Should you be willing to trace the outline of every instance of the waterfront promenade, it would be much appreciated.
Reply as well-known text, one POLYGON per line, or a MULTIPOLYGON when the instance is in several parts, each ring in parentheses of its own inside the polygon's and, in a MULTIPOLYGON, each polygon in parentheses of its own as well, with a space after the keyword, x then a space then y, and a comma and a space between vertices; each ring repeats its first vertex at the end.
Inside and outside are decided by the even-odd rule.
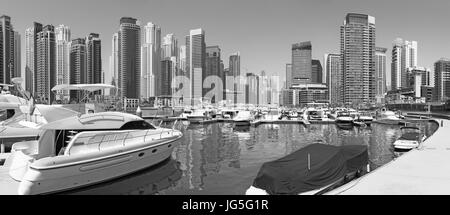
POLYGON ((437 119, 440 125, 438 129, 433 135, 423 142, 421 147, 406 153, 401 156, 368 174, 345 185, 329 192, 325 195, 403 195, 444 194, 448 195, 450 192, 450 120, 442 119, 437 119))

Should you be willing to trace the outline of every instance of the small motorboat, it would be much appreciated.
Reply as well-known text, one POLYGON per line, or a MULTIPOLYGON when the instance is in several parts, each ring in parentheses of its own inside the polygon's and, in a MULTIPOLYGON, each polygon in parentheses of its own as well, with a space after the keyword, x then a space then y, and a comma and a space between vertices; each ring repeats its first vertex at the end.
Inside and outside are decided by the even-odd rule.
POLYGON ((398 151, 408 151, 414 148, 416 148, 424 141, 426 137, 421 132, 419 128, 415 126, 403 126, 405 127, 401 127, 401 130, 402 134, 393 144, 395 150, 398 151))
POLYGON ((365 145, 353 145, 335 146, 315 143, 307 146, 284 157, 274 161, 264 163, 260 169, 251 187, 246 191, 246 195, 287 195, 313 195, 325 193, 362 175, 367 172, 368 158, 368 147, 365 145))
POLYGON ((340 124, 353 125, 353 120, 354 120, 350 115, 350 113, 345 111, 342 111, 337 113, 337 116, 335 120, 336 124, 340 124))
POLYGON ((308 108, 304 113, 304 118, 309 120, 310 121, 322 121, 324 116, 324 112, 321 110, 314 108, 308 108))
POLYGON ((383 109, 380 113, 380 117, 375 120, 374 122, 382 124, 393 125, 403 125, 405 124, 403 118, 404 120, 404 117, 392 111, 386 110, 388 109, 383 109))
POLYGON ((251 112, 252 111, 239 111, 236 116, 233 120, 236 126, 249 126, 253 120, 254 118, 251 112))
POLYGON ((149 167, 159 163, 170 157, 174 148, 183 135, 180 131, 173 129, 167 129, 154 126, 138 116, 119 112, 101 112, 71 117, 43 125, 40 129, 39 140, 20 142, 13 144, 11 152, 7 157, 0 172, 2 178, 10 178, 17 183, 17 194, 42 194, 60 192, 108 181, 149 167))
POLYGON ((362 112, 357 115, 353 122, 354 122, 355 125, 360 126, 370 126, 373 120, 373 119, 372 115, 368 112, 362 112))
POLYGON ((187 120, 188 119, 190 123, 201 123, 207 120, 211 119, 211 117, 206 109, 194 109, 192 113, 191 114, 187 116, 187 120))
POLYGON ((264 119, 267 120, 274 121, 281 120, 282 116, 282 115, 281 111, 277 108, 270 108, 268 112, 264 115, 264 119))

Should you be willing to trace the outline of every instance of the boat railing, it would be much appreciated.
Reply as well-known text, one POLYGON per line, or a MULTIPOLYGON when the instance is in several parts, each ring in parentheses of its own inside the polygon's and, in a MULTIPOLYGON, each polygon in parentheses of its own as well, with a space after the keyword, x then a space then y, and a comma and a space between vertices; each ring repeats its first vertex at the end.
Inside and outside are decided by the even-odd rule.
POLYGON ((86 152, 96 151, 100 151, 108 148, 121 147, 129 145, 135 145, 144 144, 148 141, 153 140, 157 140, 173 136, 174 129, 161 129, 160 131, 156 130, 148 129, 146 130, 120 131, 101 131, 83 132, 76 134, 68 145, 64 153, 66 155, 76 154, 86 152))
POLYGON ((101 115, 85 115, 81 117, 78 118, 79 122, 83 124, 97 120, 103 119, 107 119, 104 117, 108 117, 108 119, 113 120, 121 121, 125 121, 125 118, 122 116, 120 116, 112 114, 103 114, 101 115))

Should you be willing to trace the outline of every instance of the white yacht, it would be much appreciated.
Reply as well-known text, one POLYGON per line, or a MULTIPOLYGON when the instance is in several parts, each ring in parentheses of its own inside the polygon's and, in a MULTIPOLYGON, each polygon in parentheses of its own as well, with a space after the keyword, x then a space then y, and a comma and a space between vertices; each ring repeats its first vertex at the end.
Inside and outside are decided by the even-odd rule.
POLYGON ((406 127, 401 127, 401 130, 402 134, 400 138, 396 140, 393 144, 394 148, 395 149, 399 151, 407 151, 418 147, 423 141, 426 137, 422 134, 421 133, 419 128, 414 126, 404 126, 406 127))
POLYGON ((354 123, 358 125, 370 125, 372 123, 373 119, 373 118, 370 112, 360 112, 356 117, 354 120, 354 123))
POLYGON ((0 174, 5 174, 2 178, 10 177, 17 181, 17 194, 39 194, 59 192, 98 183, 126 175, 156 164, 170 157, 174 146, 182 136, 181 131, 156 127, 137 116, 118 112, 103 112, 71 117, 46 124, 40 128, 39 140, 20 142, 14 144, 10 153, 1 169, 0 174))
POLYGON ((380 112, 380 116, 376 121, 377 123, 393 125, 397 125, 402 124, 402 119, 399 115, 392 111, 386 110, 382 110, 381 114, 380 112))
POLYGON ((251 112, 252 111, 239 111, 235 118, 233 120, 235 124, 235 125, 240 126, 246 126, 250 125, 254 118, 251 112))
POLYGON ((187 120, 188 119, 190 123, 200 123, 205 121, 211 118, 211 117, 208 111, 205 109, 199 108, 201 109, 193 109, 192 113, 191 114, 187 116, 187 120))
POLYGON ((268 112, 264 115, 264 119, 266 120, 275 121, 281 119, 282 113, 281 115, 281 111, 277 108, 270 108, 268 112))
POLYGON ((0 140, 5 146, 8 152, 14 142, 17 142, 31 140, 37 140, 40 132, 39 128, 46 124, 65 118, 74 116, 79 115, 79 113, 56 105, 36 105, 32 107, 27 105, 23 105, 19 107, 20 112, 14 116, 0 123, 0 140))
POLYGON ((179 118, 181 118, 182 120, 186 120, 189 118, 187 117, 191 115, 193 111, 189 108, 186 108, 182 111, 184 112, 180 114, 179 118))
POLYGON ((347 124, 351 125, 353 124, 353 120, 354 120, 351 116, 349 112, 343 111, 339 112, 338 111, 337 116, 335 122, 338 124, 347 124))
POLYGON ((304 117, 302 118, 310 120, 322 121, 324 117, 324 111, 320 109, 316 109, 316 108, 311 107, 307 109, 304 112, 304 117))

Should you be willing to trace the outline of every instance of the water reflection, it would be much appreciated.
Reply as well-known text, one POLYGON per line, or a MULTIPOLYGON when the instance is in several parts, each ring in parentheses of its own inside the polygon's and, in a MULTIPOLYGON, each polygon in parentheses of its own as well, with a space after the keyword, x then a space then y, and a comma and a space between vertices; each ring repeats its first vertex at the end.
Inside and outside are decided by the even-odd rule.
POLYGON ((164 190, 174 185, 179 180, 182 178, 182 172, 179 167, 179 163, 173 159, 166 159, 166 160, 157 165, 154 166, 124 177, 104 183, 85 188, 63 193, 60 194, 94 195, 97 194, 107 195, 128 194, 134 195, 153 194, 158 194, 159 191, 164 190))
MULTIPOLYGON (((265 162, 280 158, 309 144, 316 143, 339 145, 359 144, 369 146, 369 157, 372 170, 394 159, 392 143, 401 135, 400 126, 374 124, 368 127, 361 127, 341 128, 334 124, 313 124, 306 126, 299 124, 285 124, 281 125, 269 124, 263 124, 257 127, 237 127, 230 123, 216 123, 205 125, 192 124, 186 125, 180 124, 177 128, 184 133, 182 140, 178 146, 174 148, 171 162, 177 161, 176 170, 170 171, 173 176, 168 176, 171 185, 163 189, 152 189, 155 179, 150 178, 137 181, 146 181, 143 185, 135 186, 138 182, 132 181, 120 183, 114 182, 108 187, 90 192, 97 193, 129 193, 133 193, 184 194, 244 194, 246 189, 250 186, 261 165, 265 162)), ((423 122, 419 127, 429 137, 437 128, 436 124, 423 122)), ((164 174, 160 173, 159 180, 164 174)))

